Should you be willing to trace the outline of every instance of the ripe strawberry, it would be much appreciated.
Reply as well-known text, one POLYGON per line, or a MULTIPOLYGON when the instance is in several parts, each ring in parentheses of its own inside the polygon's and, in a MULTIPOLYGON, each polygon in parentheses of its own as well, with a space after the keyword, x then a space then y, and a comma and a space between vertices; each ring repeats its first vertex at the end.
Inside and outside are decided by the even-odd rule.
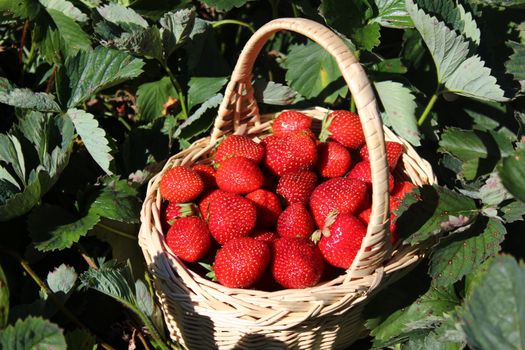
POLYGON ((217 190, 212 190, 203 194, 199 203, 198 203, 201 216, 205 221, 208 221, 209 217, 209 210, 211 201, 215 198, 221 196, 221 193, 226 193, 228 192, 222 190, 216 189, 217 190))
POLYGON ((326 181, 319 185, 312 193, 310 200, 310 207, 318 228, 324 228, 325 221, 329 213, 335 210, 340 214, 352 214, 356 213, 366 206, 368 199, 367 188, 365 183, 359 180, 346 178, 335 178, 326 181))
POLYGON ((188 262, 193 262, 197 261, 206 255, 212 243, 212 239, 208 227, 204 221, 200 218, 193 216, 191 217, 186 217, 176 220, 169 230, 166 237, 166 242, 169 248, 181 259, 188 262))
POLYGON ((246 236, 254 229, 256 222, 256 209, 254 205, 250 200, 235 194, 221 191, 212 199, 209 205, 209 214, 208 223, 210 231, 212 235, 219 244, 224 244, 229 240, 233 238, 246 236))
MULTIPOLYGON (((357 179, 362 181, 366 183, 369 191, 371 191, 372 181, 372 177, 370 165, 369 161, 361 161, 355 165, 349 173, 347 177, 357 179)), ((394 181, 393 176, 389 173, 388 179, 389 183, 389 192, 393 191, 394 185, 394 181)))
POLYGON ((261 162, 264 156, 265 151, 263 145, 258 144, 246 136, 238 135, 230 135, 223 141, 218 146, 214 156, 214 160, 216 163, 220 163, 226 159, 233 157, 238 157, 240 156, 248 158, 252 160, 257 164, 261 162))
POLYGON ((263 161, 268 170, 272 173, 282 177, 284 174, 312 169, 317 160, 317 154, 316 143, 312 137, 313 134, 308 130, 303 130, 290 133, 284 136, 275 138, 270 142, 266 143, 266 155, 263 161))
POLYGON ((293 203, 298 203, 307 204, 311 194, 317 185, 317 177, 315 173, 310 171, 299 171, 301 172, 289 173, 284 175, 279 179, 276 190, 276 193, 282 197, 287 206, 293 203))
POLYGON ((175 220, 181 218, 195 215, 196 211, 195 204, 191 203, 178 203, 170 202, 163 207, 161 213, 162 217, 162 221, 172 225, 175 220))
POLYGON ((262 186, 264 181, 262 172, 257 165, 250 159, 243 157, 234 157, 223 160, 216 171, 216 181, 219 188, 226 191, 237 194, 242 194, 254 191, 262 186))
POLYGON ((285 288, 305 288, 314 286, 318 283, 322 275, 324 267, 324 263, 322 255, 317 246, 310 241, 302 238, 293 238, 283 237, 274 242, 273 247, 273 254, 272 273, 276 281, 285 288))
POLYGON ((402 201, 402 200, 407 193, 412 192, 412 191, 416 186, 412 183, 408 181, 401 181, 396 183, 393 189, 391 194, 391 198, 396 200, 397 201, 402 201))
POLYGON ((360 248, 362 241, 366 234, 366 227, 362 224, 360 220, 353 216, 348 214, 339 214, 332 225, 329 226, 327 233, 322 236, 318 244, 320 250, 326 261, 335 266, 346 269, 350 267, 356 255, 360 248))
POLYGON ((204 185, 204 190, 208 190, 212 189, 217 188, 215 177, 216 172, 214 168, 210 165, 202 164, 197 164, 192 167, 192 171, 193 170, 200 176, 203 181, 204 185))
POLYGON ((300 203, 294 203, 284 210, 277 221, 277 233, 282 237, 294 237, 309 238, 314 230, 314 224, 312 216, 304 205, 300 203))
POLYGON ((350 169, 351 163, 351 156, 348 150, 340 144, 336 142, 325 142, 317 144, 318 155, 317 170, 322 177, 329 178, 340 177, 346 174, 346 172, 350 169))
POLYGON ((279 114, 275 120, 273 124, 273 134, 277 136, 282 136, 291 132, 296 131, 305 130, 310 128, 312 124, 312 119, 302 113, 297 111, 290 110, 288 111, 284 111, 279 114))
POLYGON ((268 230, 262 229, 257 229, 252 232, 250 236, 257 240, 259 240, 268 243, 272 243, 276 241, 279 237, 276 232, 268 230))
MULTIPOLYGON (((393 211, 394 209, 391 204, 390 208, 391 212, 390 219, 390 224, 389 228, 391 233, 391 237, 390 238, 393 245, 397 240, 396 226, 395 221, 394 223, 396 217, 393 211)), ((371 211, 371 208, 367 208, 358 214, 358 218, 367 226, 369 223, 371 211)), ((389 202, 392 203, 392 201, 389 202)))
POLYGON ((197 173, 185 166, 177 166, 167 171, 162 177, 159 186, 160 193, 162 197, 170 202, 174 202, 178 203, 189 202, 197 198, 204 188, 203 182, 201 178, 197 173))
POLYGON ((320 138, 321 141, 325 141, 330 140, 338 142, 351 150, 357 150, 365 143, 365 139, 361 123, 358 115, 349 111, 343 110, 335 110, 329 114, 323 122, 323 125, 320 138))
MULTIPOLYGON (((396 142, 386 141, 385 144, 387 160, 389 167, 391 171, 397 166, 398 161, 403 153, 404 149, 402 144, 396 142)), ((364 145, 359 152, 360 155, 363 161, 369 161, 369 156, 368 149, 367 145, 364 145)))
POLYGON ((264 227, 266 228, 273 227, 276 223, 282 211, 281 204, 277 195, 269 191, 262 189, 258 189, 246 195, 245 198, 251 200, 255 206, 257 211, 257 227, 264 227))
POLYGON ((229 240, 217 253, 213 268, 216 278, 220 284, 232 288, 247 288, 251 286, 259 280, 269 265, 270 259, 270 250, 267 243, 260 241, 250 237, 240 237, 229 240))

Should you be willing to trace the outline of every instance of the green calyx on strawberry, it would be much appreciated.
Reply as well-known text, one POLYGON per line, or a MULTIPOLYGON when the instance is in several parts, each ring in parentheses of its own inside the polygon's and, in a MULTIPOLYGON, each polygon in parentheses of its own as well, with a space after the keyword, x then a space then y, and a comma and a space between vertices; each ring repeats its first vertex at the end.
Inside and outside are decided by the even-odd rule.
POLYGON ((330 141, 335 141, 347 148, 351 150, 356 150, 365 144, 365 138, 360 120, 358 115, 349 111, 343 110, 335 110, 328 114, 323 121, 322 129, 319 138, 321 142, 330 141))
POLYGON ((225 160, 234 157, 244 157, 252 160, 257 164, 261 162, 264 156, 265 152, 263 145, 258 144, 248 137, 240 135, 230 135, 219 144, 214 155, 214 161, 217 163, 221 163, 225 160))
POLYGON ((232 157, 222 161, 216 172, 215 179, 219 188, 225 191, 237 194, 245 194, 256 190, 262 187, 264 180, 262 172, 255 162, 250 159, 243 157, 232 157))
POLYGON ((159 186, 159 190, 162 197, 170 202, 181 203, 190 202, 199 196, 204 189, 204 184, 200 176, 196 172, 185 166, 175 166, 163 174, 159 186))
POLYGON ((195 262, 205 256, 212 244, 212 238, 207 225, 202 219, 194 216, 186 217, 176 220, 170 228, 166 236, 166 242, 169 248, 182 260, 189 262, 195 262))
POLYGON ((175 220, 183 217, 194 216, 197 212, 196 207, 194 203, 179 203, 169 202, 162 211, 162 221, 172 225, 175 220))

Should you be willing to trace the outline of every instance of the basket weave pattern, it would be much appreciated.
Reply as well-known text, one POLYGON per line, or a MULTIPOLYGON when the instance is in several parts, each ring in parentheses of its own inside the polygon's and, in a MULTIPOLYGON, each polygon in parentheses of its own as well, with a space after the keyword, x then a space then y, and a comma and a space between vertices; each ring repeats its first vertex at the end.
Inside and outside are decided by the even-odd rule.
MULTIPOLYGON (((388 205, 388 170, 385 152, 385 140, 400 142, 405 148, 398 174, 418 185, 436 182, 428 163, 420 158, 410 145, 382 126, 375 96, 365 72, 341 39, 327 28, 313 21, 298 18, 288 19, 283 18, 270 22, 258 30, 248 42, 240 55, 219 110, 211 135, 197 141, 189 148, 170 158, 161 172, 151 179, 142 210, 139 239, 148 267, 155 278, 156 290, 171 337, 191 349, 319 348, 323 349, 344 348, 364 334, 361 310, 370 294, 387 284, 416 263, 424 253, 416 247, 403 247, 392 250, 387 230, 390 216, 388 205), (359 252, 347 273, 311 288, 269 292, 247 289, 231 289, 206 279, 189 269, 165 245, 160 218, 161 197, 158 188, 163 173, 174 166, 210 162, 211 151, 222 137, 233 133, 250 135, 256 142, 270 134, 273 115, 260 115, 251 83, 251 73, 254 62, 262 47, 271 35, 279 30, 287 30, 304 35, 317 42, 335 58, 354 99, 360 116, 368 148, 372 172, 372 209, 367 233, 359 252)), ((302 112, 312 117, 315 125, 319 125, 328 110, 317 107, 302 112)))

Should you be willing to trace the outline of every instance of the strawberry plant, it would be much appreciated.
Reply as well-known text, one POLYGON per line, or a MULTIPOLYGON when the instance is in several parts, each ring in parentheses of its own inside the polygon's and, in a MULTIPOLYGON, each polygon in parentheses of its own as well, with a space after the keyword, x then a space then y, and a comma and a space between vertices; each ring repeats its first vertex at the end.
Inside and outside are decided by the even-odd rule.
MULTIPOLYGON (((279 17, 305 17, 333 28, 360 60, 378 98, 382 121, 430 163, 440 185, 420 186, 397 181, 395 170, 403 155, 399 142, 386 144, 391 175, 392 241, 409 245, 432 241, 425 259, 402 278, 369 297, 364 313, 370 335, 348 349, 389 348, 511 349, 524 347, 523 303, 525 282, 523 231, 525 210, 525 2, 521 0, 354 0, 204 0, 198 1, 0 0, 0 317, 0 349, 173 349, 181 346, 170 338, 137 240, 142 204, 148 182, 163 166, 168 158, 209 133, 237 57, 251 34, 266 22, 279 17)), ((323 256, 335 266, 348 267, 370 215, 367 187, 371 174, 355 103, 333 58, 313 41, 281 31, 270 38, 254 67, 253 86, 262 113, 319 106, 338 111, 326 116, 319 143, 311 131, 311 120, 298 112, 280 113, 273 126, 274 134, 257 143, 242 135, 223 139, 215 151, 215 163, 176 167, 161 182, 162 205, 161 214, 168 245, 197 271, 220 255, 216 277, 226 284, 245 287, 272 282, 257 280, 267 268, 282 287, 301 288, 316 285, 332 267, 323 256), (253 271, 249 277, 234 269, 251 258, 253 271), (320 242, 307 242, 295 236, 308 236, 317 225, 320 242), (334 250, 336 237, 343 248, 334 250), (329 217, 335 208, 341 216, 329 217), (243 183, 236 182, 241 171, 243 183)))

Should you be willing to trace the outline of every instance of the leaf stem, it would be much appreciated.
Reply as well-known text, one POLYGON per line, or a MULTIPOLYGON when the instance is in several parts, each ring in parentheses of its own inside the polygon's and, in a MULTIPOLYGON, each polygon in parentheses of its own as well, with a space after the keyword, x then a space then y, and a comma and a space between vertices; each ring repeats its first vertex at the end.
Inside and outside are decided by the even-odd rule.
POLYGON ((186 105, 185 97, 183 93, 181 85, 180 85, 175 76, 169 67, 166 62, 161 62, 163 67, 167 73, 173 85, 177 91, 178 96, 181 107, 184 116, 184 120, 185 119, 189 117, 186 105))
POLYGON ((99 222, 98 224, 96 225, 108 231, 118 235, 125 238, 132 240, 137 240, 137 237, 134 236, 119 230, 106 225, 99 222))
POLYGON ((440 94, 440 84, 432 96, 427 105, 425 109, 418 120, 418 125, 421 126, 425 121, 437 101, 440 94))
POLYGON ((251 31, 251 33, 255 33, 255 31, 253 27, 249 24, 245 22, 239 20, 229 19, 226 19, 222 20, 216 21, 212 23, 212 27, 215 28, 219 27, 226 24, 233 24, 245 27, 251 31))

